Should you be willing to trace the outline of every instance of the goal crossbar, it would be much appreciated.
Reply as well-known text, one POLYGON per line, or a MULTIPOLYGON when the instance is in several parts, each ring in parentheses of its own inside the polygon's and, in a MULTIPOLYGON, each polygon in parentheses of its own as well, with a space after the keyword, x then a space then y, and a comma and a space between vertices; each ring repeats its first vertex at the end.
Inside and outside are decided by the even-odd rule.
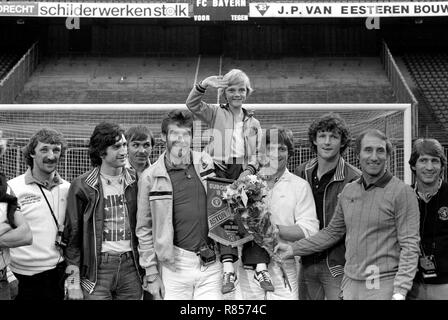
MULTIPOLYGON (((248 103, 245 107, 251 110, 258 111, 301 112, 300 111, 323 111, 328 112, 332 111, 337 112, 342 110, 346 112, 363 110, 382 111, 400 111, 403 115, 402 123, 403 153, 403 179, 405 183, 411 184, 412 180, 412 174, 410 168, 405 162, 410 158, 412 143, 412 119, 411 104, 312 104, 252 104, 248 103)), ((158 112, 176 109, 186 109, 185 104, 2 104, 0 107, 0 112, 31 112, 46 111, 69 112, 73 113, 80 112, 129 112, 133 111, 144 112, 158 111, 158 112)))

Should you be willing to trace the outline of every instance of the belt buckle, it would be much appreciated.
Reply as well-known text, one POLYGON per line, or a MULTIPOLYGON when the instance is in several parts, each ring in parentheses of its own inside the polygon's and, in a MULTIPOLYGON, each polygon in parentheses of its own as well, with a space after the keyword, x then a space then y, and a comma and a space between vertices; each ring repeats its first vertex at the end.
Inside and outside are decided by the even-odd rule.
POLYGON ((121 259, 122 258, 130 258, 132 257, 132 253, 129 251, 125 252, 124 252, 119 255, 121 259))

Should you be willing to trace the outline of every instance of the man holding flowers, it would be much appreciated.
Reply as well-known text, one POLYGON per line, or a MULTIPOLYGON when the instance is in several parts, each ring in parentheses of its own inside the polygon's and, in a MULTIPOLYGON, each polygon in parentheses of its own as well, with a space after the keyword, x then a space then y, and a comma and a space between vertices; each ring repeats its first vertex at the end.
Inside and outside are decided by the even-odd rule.
MULTIPOLYGON (((258 175, 267 183, 267 195, 264 201, 270 214, 270 220, 273 224, 273 228, 264 228, 268 231, 264 236, 263 242, 272 249, 275 242, 290 243, 309 236, 317 232, 319 224, 316 215, 315 205, 311 188, 305 180, 289 172, 287 168, 288 159, 293 153, 294 148, 292 132, 280 127, 274 127, 267 130, 264 137, 265 148, 260 161, 263 166, 258 175)), ((288 279, 284 279, 280 265, 273 258, 268 267, 275 290, 271 292, 266 292, 253 284, 253 270, 240 269, 240 280, 241 292, 243 299, 281 299, 298 300, 298 278, 296 261, 293 257, 284 261, 282 266, 286 273, 288 279), (285 280, 289 280, 290 288, 286 285, 285 280)), ((243 251, 243 262, 245 252, 243 251)))

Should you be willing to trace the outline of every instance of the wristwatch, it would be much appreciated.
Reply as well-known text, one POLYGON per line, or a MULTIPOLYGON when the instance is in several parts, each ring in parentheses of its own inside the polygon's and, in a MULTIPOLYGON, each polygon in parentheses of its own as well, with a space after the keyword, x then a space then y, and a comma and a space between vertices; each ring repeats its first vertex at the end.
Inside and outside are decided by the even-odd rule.
POLYGON ((156 281, 159 277, 159 274, 151 274, 153 275, 148 275, 147 274, 146 279, 148 283, 152 283, 156 281))

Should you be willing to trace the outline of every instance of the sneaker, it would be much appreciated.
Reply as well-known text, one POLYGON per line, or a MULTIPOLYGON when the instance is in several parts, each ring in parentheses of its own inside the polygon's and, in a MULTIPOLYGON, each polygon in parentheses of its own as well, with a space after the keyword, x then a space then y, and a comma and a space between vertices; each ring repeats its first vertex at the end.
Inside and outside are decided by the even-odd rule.
POLYGON ((254 278, 257 283, 260 287, 261 288, 266 291, 270 291, 272 292, 274 291, 274 287, 272 283, 271 277, 268 271, 267 270, 263 270, 259 272, 256 271, 254 275, 254 278))
POLYGON ((222 293, 224 294, 229 293, 235 290, 235 283, 237 279, 237 277, 235 273, 233 272, 224 272, 223 276, 222 289, 222 293))

